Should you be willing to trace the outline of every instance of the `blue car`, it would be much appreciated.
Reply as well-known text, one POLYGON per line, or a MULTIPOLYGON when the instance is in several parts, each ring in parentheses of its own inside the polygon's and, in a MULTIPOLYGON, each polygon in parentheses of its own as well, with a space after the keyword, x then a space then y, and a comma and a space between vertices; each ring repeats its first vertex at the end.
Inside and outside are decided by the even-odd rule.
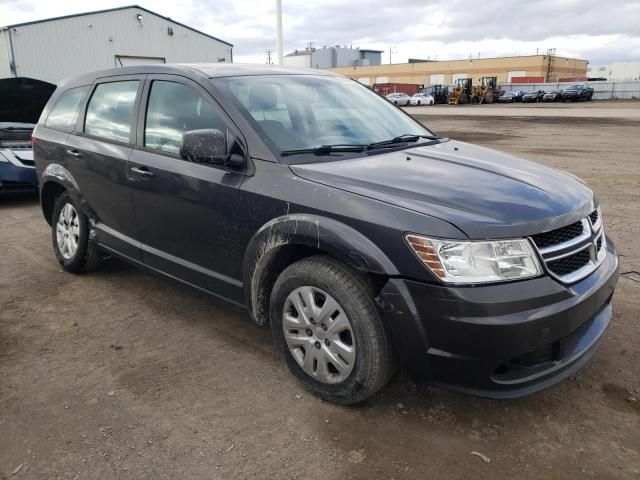
POLYGON ((0 193, 37 192, 37 180, 31 142, 31 135, 43 109, 56 86, 47 82, 28 78, 9 78, 0 80, 0 193))

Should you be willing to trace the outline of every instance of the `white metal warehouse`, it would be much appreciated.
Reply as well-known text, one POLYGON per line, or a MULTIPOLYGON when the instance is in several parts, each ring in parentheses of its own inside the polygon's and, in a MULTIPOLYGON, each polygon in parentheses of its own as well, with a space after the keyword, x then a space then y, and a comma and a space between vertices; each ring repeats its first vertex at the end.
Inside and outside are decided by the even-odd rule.
POLYGON ((219 39, 141 7, 135 5, 0 27, 0 78, 13 77, 28 77, 55 83, 67 77, 94 70, 144 63, 232 62, 232 44, 219 39))

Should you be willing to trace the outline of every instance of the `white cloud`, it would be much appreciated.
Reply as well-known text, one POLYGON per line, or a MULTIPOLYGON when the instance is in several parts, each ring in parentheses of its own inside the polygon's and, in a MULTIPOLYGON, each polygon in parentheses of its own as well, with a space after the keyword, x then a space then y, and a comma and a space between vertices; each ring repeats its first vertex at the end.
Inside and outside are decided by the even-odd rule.
MULTIPOLYGON (((387 50, 392 44, 395 48, 393 63, 405 61, 409 58, 432 58, 444 59, 508 55, 528 55, 556 48, 557 54, 588 59, 593 63, 627 60, 640 60, 640 3, 636 0, 608 0, 606 4, 598 0, 548 0, 544 2, 522 2, 518 0, 485 0, 482 5, 470 0, 398 0, 391 2, 384 0, 357 1, 331 0, 312 2, 305 0, 283 0, 285 52, 302 48, 311 40, 316 46, 342 44, 387 50)), ((233 43, 235 61, 264 63, 267 49, 275 49, 275 0, 215 0, 187 1, 145 0, 141 6, 233 43)), ((1 23, 10 24, 126 5, 132 1, 94 0, 90 1, 70 0, 55 2, 48 0, 0 0, 1 23)), ((383 60, 388 62, 388 53, 384 53, 383 60)))

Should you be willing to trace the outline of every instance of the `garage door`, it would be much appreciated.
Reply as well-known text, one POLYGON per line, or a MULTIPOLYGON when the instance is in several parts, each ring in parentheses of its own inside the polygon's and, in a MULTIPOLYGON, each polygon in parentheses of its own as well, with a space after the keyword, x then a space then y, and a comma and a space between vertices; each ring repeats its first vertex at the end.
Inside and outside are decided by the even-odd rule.
POLYGON ((444 84, 444 74, 433 74, 429 76, 429 84, 432 85, 440 85, 444 84))
POLYGON ((166 59, 162 57, 149 57, 137 56, 115 55, 115 67, 122 67, 134 65, 155 64, 162 64, 166 63, 166 59))

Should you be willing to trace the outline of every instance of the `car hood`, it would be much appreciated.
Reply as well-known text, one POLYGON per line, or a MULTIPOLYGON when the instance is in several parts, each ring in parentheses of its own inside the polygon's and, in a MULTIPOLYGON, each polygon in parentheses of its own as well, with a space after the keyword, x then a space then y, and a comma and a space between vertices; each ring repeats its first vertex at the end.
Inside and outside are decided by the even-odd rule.
POLYGON ((36 124, 44 107, 56 88, 56 85, 50 83, 35 79, 23 77, 11 78, 0 79, 0 122, 18 122, 36 124))
POLYGON ((457 226, 471 238, 504 238, 531 235, 569 224, 589 214, 596 206, 593 192, 581 181, 570 174, 489 149, 452 140, 400 151, 343 160, 309 164, 297 164, 290 167, 295 174, 305 179, 348 191, 445 220, 457 226))

